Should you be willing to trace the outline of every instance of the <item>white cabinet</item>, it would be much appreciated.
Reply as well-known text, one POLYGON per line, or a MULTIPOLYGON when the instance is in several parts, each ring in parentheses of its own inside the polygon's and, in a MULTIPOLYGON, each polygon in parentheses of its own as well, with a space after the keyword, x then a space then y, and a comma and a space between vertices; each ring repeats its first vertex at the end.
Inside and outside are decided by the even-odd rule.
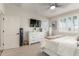
POLYGON ((43 32, 29 32, 28 35, 29 38, 28 39, 29 44, 36 43, 36 42, 40 42, 44 37, 44 36, 43 32))

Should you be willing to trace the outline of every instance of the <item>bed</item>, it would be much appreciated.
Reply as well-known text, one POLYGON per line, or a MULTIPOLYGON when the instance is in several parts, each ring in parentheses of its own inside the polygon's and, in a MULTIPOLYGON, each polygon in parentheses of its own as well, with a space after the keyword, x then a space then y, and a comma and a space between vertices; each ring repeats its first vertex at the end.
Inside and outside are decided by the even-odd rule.
POLYGON ((74 35, 68 36, 67 35, 63 36, 60 35, 61 37, 54 38, 50 39, 46 39, 41 42, 41 46, 42 52, 44 52, 51 56, 78 56, 79 54, 79 47, 77 45, 77 39, 78 35, 74 35))

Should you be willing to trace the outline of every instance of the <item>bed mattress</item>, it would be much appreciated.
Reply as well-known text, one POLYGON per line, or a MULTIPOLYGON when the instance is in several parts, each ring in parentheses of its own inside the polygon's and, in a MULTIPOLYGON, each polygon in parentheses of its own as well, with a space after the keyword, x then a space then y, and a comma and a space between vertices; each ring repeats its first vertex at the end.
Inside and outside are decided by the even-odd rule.
POLYGON ((58 39, 46 40, 44 41, 44 45, 41 47, 45 47, 44 48, 49 50, 53 52, 50 52, 50 54, 55 53, 62 56, 70 56, 74 55, 75 52, 77 48, 77 45, 76 36, 71 37, 73 36, 63 36, 65 37, 56 38, 58 39))

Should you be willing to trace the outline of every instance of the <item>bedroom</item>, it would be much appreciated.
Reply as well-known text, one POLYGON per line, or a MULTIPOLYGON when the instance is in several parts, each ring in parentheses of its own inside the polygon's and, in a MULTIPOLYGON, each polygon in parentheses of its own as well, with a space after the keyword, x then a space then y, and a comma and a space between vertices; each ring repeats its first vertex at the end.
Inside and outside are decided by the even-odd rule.
POLYGON ((79 39, 78 40, 79 33, 78 35, 79 29, 79 3, 0 3, 0 28, 1 26, 0 33, 1 33, 0 38, 1 38, 0 41, 1 56, 11 56, 9 55, 14 56, 45 56, 50 55, 54 56, 52 55, 61 56, 70 56, 79 55, 78 41, 79 39), (53 8, 53 9, 51 8, 52 6, 53 8), (64 48, 64 52, 63 50, 64 48), (56 40, 53 40, 54 39, 56 40))

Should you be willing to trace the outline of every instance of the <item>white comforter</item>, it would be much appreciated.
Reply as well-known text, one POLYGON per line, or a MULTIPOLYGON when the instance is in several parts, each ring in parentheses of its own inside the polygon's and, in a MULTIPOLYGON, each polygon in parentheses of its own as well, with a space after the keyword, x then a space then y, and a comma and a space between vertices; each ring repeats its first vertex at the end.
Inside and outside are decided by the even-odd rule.
POLYGON ((51 53, 54 52, 58 54, 58 55, 65 56, 70 56, 74 55, 76 50, 77 46, 76 36, 72 37, 70 36, 66 36, 64 37, 59 38, 50 40, 44 40, 42 44, 42 47, 44 47, 52 51, 51 53))

